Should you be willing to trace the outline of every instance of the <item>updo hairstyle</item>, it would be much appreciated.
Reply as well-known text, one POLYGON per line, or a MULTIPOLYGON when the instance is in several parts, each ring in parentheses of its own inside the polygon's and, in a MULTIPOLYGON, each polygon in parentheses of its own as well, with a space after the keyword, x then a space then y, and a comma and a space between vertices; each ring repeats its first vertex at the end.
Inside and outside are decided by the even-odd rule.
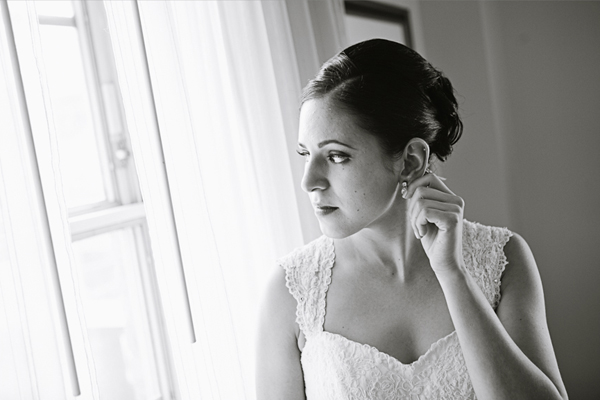
POLYGON ((463 126, 457 111, 458 106, 450 81, 415 51, 399 43, 382 39, 373 39, 350 46, 326 62, 315 78, 311 80, 303 90, 302 103, 312 99, 319 99, 329 95, 336 106, 346 110, 354 116, 357 124, 366 131, 378 138, 385 152, 390 156, 396 158, 400 156, 408 142, 417 136, 429 144, 431 153, 443 161, 450 155, 453 146, 461 136, 463 126))

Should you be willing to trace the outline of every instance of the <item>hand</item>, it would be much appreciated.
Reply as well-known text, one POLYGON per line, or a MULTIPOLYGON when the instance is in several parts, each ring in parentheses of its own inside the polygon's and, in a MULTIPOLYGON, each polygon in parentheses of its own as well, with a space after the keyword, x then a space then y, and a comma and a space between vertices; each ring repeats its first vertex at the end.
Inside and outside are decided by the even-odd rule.
POLYGON ((464 200, 456 195, 434 174, 427 174, 411 182, 407 189, 408 209, 408 216, 415 235, 420 240, 424 250, 436 275, 460 271, 464 264, 462 253, 462 236, 464 200))

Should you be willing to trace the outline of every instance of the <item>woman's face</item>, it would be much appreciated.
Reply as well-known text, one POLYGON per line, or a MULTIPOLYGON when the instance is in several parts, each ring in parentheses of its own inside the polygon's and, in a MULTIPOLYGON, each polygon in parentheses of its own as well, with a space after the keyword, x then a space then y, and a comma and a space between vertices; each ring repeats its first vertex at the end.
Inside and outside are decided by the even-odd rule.
POLYGON ((356 125, 352 116, 335 106, 326 96, 325 98, 306 101, 301 109, 299 131, 299 147, 298 152, 306 158, 306 164, 301 186, 308 193, 323 234, 333 238, 345 238, 365 228, 388 222, 393 215, 390 211, 400 199, 397 170, 390 158, 382 150, 377 139, 356 125))

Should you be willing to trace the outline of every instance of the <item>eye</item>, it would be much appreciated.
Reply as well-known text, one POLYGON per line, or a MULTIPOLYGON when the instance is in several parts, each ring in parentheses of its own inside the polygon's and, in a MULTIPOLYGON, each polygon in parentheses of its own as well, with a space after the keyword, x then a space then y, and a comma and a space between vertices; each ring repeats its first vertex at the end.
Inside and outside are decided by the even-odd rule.
POLYGON ((330 161, 335 164, 342 164, 348 161, 351 158, 347 155, 342 153, 333 153, 335 154, 330 154, 328 157, 329 161, 330 161))
POLYGON ((308 158, 307 156, 309 155, 308 151, 299 149, 296 150, 296 151, 300 156, 305 157, 307 162, 308 162, 308 158))

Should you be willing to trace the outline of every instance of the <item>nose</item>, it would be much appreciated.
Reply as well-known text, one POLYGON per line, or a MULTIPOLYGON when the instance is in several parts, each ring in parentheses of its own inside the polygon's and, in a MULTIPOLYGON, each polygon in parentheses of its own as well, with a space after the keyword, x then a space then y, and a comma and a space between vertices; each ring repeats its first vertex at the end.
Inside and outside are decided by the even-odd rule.
POLYGON ((305 167, 304 174, 301 182, 301 186, 304 191, 308 193, 317 190, 325 190, 328 186, 328 181, 326 175, 326 165, 322 165, 324 164, 316 158, 310 159, 306 162, 305 167))

